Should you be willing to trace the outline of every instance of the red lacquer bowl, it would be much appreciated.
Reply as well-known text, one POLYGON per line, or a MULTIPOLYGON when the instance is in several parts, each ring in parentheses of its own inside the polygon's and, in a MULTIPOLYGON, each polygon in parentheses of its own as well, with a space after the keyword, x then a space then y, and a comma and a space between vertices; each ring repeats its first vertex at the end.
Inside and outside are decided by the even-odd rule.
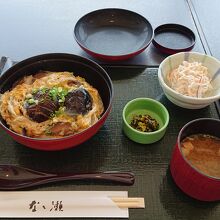
POLYGON ((179 133, 177 143, 174 149, 173 154, 171 159, 170 168, 172 176, 174 180, 181 190, 190 196, 196 199, 203 201, 215 201, 220 200, 220 178, 209 176, 203 173, 199 170, 192 166, 186 159, 183 155, 180 148, 180 142, 186 137, 193 134, 208 134, 220 138, 220 120, 216 119, 206 118, 197 119, 192 121, 188 123, 183 127, 179 133))
POLYGON ((151 42, 153 38, 154 32, 151 24, 146 18, 135 12, 123 9, 115 8, 107 8, 90 12, 79 19, 74 28, 74 36, 76 41, 82 49, 90 55, 98 59, 109 61, 114 61, 125 60, 131 58, 144 51, 148 47, 151 42))
POLYGON ((9 89, 10 89, 13 83, 25 75, 29 75, 37 73, 39 70, 52 71, 66 71, 73 72, 76 76, 80 76, 84 78, 90 84, 98 90, 103 102, 104 106, 104 112, 99 120, 93 125, 87 129, 79 133, 61 138, 46 139, 44 138, 33 138, 18 134, 8 128, 4 120, 0 116, 0 124, 13 139, 18 142, 24 145, 35 149, 48 151, 52 151, 61 150, 76 146, 84 142, 97 133, 97 132, 104 123, 110 112, 112 104, 113 89, 112 82, 110 78, 104 69, 96 63, 90 60, 76 55, 59 53, 52 54, 45 54, 33 57, 20 62, 15 65, 6 71, 0 78, 0 93, 3 93, 9 89))

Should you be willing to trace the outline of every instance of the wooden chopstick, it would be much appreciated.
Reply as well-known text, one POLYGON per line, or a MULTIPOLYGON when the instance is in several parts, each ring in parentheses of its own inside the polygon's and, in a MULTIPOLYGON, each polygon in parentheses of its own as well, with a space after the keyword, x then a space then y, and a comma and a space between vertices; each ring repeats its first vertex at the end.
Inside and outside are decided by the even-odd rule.
POLYGON ((116 203, 116 205, 120 208, 145 208, 145 205, 144 198, 134 198, 118 197, 111 197, 112 201, 116 203))

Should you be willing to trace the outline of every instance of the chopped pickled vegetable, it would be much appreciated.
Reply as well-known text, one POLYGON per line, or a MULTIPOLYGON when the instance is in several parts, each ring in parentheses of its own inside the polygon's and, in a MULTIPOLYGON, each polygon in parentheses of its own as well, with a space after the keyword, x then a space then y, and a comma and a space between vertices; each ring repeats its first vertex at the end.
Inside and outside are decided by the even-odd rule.
POLYGON ((141 115, 142 114, 138 115, 134 115, 130 124, 133 128, 139 131, 144 132, 151 132, 155 131, 159 129, 159 123, 153 118, 149 115, 147 114, 141 115))

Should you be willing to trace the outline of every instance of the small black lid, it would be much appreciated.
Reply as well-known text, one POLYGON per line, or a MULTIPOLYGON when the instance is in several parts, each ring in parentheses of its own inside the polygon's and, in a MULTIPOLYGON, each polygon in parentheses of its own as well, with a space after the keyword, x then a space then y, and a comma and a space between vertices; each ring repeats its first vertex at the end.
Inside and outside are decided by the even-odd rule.
POLYGON ((158 26, 154 31, 155 35, 153 41, 153 45, 162 52, 168 54, 172 54, 180 52, 189 51, 194 47, 195 43, 195 35, 193 31, 187 27, 179 24, 165 24, 158 26))

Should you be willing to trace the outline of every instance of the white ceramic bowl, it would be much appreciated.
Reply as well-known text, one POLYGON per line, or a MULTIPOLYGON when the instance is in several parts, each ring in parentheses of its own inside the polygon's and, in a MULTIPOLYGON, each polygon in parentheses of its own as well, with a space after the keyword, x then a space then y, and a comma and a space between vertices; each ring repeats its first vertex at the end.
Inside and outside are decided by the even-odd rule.
POLYGON ((220 61, 213 57, 208 55, 195 52, 182 52, 167 57, 160 65, 158 71, 158 76, 159 82, 166 96, 170 101, 178 106, 189 109, 198 109, 203 108, 220 99, 220 61), (206 97, 200 98, 183 95, 177 92, 170 87, 166 77, 166 75, 179 66, 183 61, 191 62, 196 61, 202 63, 202 65, 207 67, 209 72, 212 79, 211 84, 213 88, 206 97))

